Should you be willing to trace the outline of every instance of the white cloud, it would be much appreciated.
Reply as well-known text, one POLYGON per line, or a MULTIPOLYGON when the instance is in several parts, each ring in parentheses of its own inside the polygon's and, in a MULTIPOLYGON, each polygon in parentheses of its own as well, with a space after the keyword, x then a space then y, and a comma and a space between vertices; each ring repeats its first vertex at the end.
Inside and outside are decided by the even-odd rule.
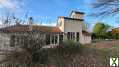
POLYGON ((6 8, 11 11, 14 12, 18 10, 18 9, 22 9, 21 8, 20 6, 23 4, 19 2, 21 1, 15 0, 0 0, 0 7, 2 8, 6 8))
POLYGON ((51 23, 41 23, 43 24, 39 23, 34 23, 38 25, 50 26, 56 26, 57 23, 53 22, 51 23))
POLYGON ((42 23, 42 25, 51 26, 56 26, 56 23, 52 23, 48 24, 49 23, 42 23))

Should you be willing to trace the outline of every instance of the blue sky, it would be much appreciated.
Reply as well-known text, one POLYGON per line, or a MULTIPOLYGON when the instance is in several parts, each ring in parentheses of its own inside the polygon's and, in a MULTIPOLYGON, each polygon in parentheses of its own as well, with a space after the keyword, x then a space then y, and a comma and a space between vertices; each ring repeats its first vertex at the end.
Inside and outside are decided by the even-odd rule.
POLYGON ((86 14, 84 18, 86 23, 90 24, 88 25, 92 27, 97 21, 108 22, 108 24, 109 24, 116 27, 119 25, 116 20, 115 17, 114 17, 110 19, 110 17, 108 18, 103 18, 103 19, 95 17, 88 16, 90 13, 96 11, 91 8, 91 4, 89 4, 95 0, 0 0, 0 16, 5 15, 7 13, 13 14, 17 17, 24 19, 26 19, 26 16, 32 16, 34 18, 34 22, 37 23, 43 22, 42 23, 42 24, 49 25, 55 25, 57 21, 57 17, 60 16, 69 16, 70 12, 73 10, 82 11, 80 12, 85 12, 86 14))

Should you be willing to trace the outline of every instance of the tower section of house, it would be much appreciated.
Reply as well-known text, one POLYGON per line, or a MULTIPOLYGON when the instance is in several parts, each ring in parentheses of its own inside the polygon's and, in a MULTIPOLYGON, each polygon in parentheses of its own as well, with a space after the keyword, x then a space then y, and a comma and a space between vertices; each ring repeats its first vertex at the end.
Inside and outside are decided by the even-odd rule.
POLYGON ((85 23, 83 18, 84 14, 83 12, 72 11, 69 17, 60 16, 58 19, 58 24, 57 25, 60 29, 61 31, 65 33, 64 38, 65 39, 71 40, 82 43, 82 44, 86 44, 91 43, 91 37, 90 33, 87 32, 86 29, 85 23))
POLYGON ((72 11, 70 15, 70 18, 81 19, 83 19, 84 13, 83 12, 73 11, 72 11))

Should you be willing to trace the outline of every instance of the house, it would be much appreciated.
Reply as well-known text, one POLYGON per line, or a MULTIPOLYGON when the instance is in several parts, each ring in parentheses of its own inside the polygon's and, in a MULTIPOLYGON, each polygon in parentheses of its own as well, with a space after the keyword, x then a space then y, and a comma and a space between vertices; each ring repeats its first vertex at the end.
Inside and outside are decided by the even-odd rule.
POLYGON ((57 21, 57 25, 55 26, 48 26, 38 25, 34 25, 32 22, 32 18, 29 19, 29 24, 25 25, 24 25, 17 23, 14 25, 9 26, 0 28, 0 62, 5 56, 5 52, 9 53, 9 51, 16 50, 20 50, 19 48, 19 44, 20 46, 23 45, 27 46, 31 45, 35 45, 38 49, 38 47, 40 48, 44 45, 57 45, 62 44, 63 41, 68 40, 72 40, 76 42, 80 42, 82 44, 90 44, 91 42, 91 34, 87 31, 86 30, 85 23, 83 18, 84 14, 83 12, 73 11, 72 11, 70 15, 68 16, 70 17, 59 16, 57 21), (36 45, 36 44, 40 44, 41 45, 36 45), (30 41, 32 40, 33 42, 30 41))
POLYGON ((53 45, 57 44, 57 45, 61 43, 66 40, 72 40, 76 42, 80 42, 82 44, 87 44, 91 43, 91 35, 90 33, 86 31, 84 19, 83 18, 84 14, 83 12, 73 11, 72 11, 69 17, 59 16, 58 18, 57 25, 55 26, 49 26, 35 25, 33 24, 31 19, 32 19, 31 17, 28 25, 26 25, 18 24, 18 23, 15 25, 10 26, 8 27, 0 28, 0 34, 1 44, 3 44, 3 47, 5 43, 7 45, 11 43, 17 45, 18 42, 19 43, 23 41, 23 39, 20 40, 21 37, 22 39, 22 36, 26 36, 26 40, 28 36, 28 35, 32 34, 33 38, 34 36, 35 38, 36 39, 43 42, 43 43, 47 45, 51 44, 55 44, 53 45), (14 37, 17 36, 16 38, 14 37), (16 42, 17 40, 17 43, 15 43, 16 42))

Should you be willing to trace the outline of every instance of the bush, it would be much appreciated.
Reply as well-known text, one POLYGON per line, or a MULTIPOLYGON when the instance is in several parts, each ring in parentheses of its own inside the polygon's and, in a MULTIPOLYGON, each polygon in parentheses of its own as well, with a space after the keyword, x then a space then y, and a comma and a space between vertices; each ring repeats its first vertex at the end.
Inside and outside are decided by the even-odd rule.
POLYGON ((57 48, 50 48, 50 49, 48 49, 48 53, 49 53, 49 55, 53 55, 53 57, 58 57, 58 59, 63 60, 66 59, 67 57, 71 57, 72 56, 80 53, 80 50, 82 49, 81 47, 83 46, 79 43, 78 42, 75 42, 70 40, 63 41, 63 43, 59 45, 57 48), (81 48, 81 49, 80 49, 81 48))
POLYGON ((79 42, 75 42, 71 40, 68 40, 64 41, 62 45, 64 48, 73 49, 79 48, 81 44, 79 42))

